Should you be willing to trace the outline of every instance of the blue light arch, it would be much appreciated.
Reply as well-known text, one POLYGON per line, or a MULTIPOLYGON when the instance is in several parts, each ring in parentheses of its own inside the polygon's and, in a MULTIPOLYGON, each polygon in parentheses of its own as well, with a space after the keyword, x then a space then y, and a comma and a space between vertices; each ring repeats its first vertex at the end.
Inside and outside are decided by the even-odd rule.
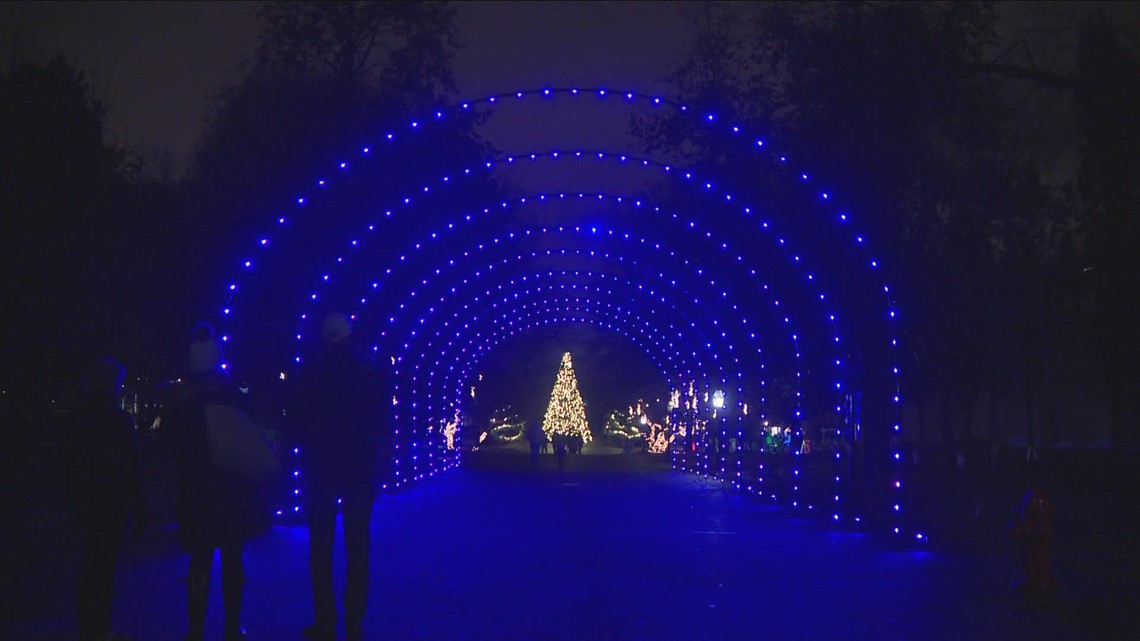
MULTIPOLYGON (((837 287, 842 294, 831 299, 821 292, 818 299, 846 312, 837 323, 835 314, 828 310, 833 325, 830 331, 837 344, 841 332, 858 345, 863 363, 859 375, 843 377, 854 368, 841 357, 835 359, 839 384, 849 391, 865 392, 861 404, 862 414, 855 419, 884 446, 874 449, 887 473, 875 475, 875 482, 890 481, 884 493, 887 505, 883 522, 893 534, 923 537, 904 517, 899 408, 901 401, 901 373, 898 365, 897 310, 890 287, 881 279, 882 266, 868 251, 865 236, 853 231, 853 217, 837 205, 833 195, 812 186, 808 173, 791 171, 789 158, 769 150, 763 139, 748 135, 742 127, 724 123, 713 114, 696 114, 685 105, 662 98, 630 92, 614 92, 603 89, 549 88, 492 95, 480 100, 458 103, 382 136, 379 144, 362 147, 354 158, 337 163, 330 176, 318 179, 314 194, 297 196, 293 210, 276 216, 275 231, 256 238, 256 253, 240 261, 241 276, 229 282, 219 324, 225 342, 235 348, 251 331, 239 326, 243 316, 237 304, 241 293, 267 262, 272 273, 273 261, 266 258, 290 229, 293 221, 320 203, 323 193, 336 188, 345 174, 381 152, 380 145, 397 145, 440 122, 452 116, 476 110, 491 110, 509 100, 595 99, 669 110, 692 117, 694 127, 709 127, 737 140, 757 155, 758 162, 769 162, 788 175, 814 205, 806 212, 817 217, 820 226, 850 237, 852 248, 846 268, 840 268, 839 275, 858 274, 859 279, 837 287), (872 307, 868 299, 871 291, 882 297, 886 305, 872 307)), ((797 274, 801 289, 817 286, 819 281, 836 276, 836 270, 806 270, 808 256, 795 251, 790 234, 776 234, 774 218, 760 215, 749 194, 728 192, 686 170, 620 153, 589 152, 592 156, 661 169, 707 193, 709 208, 734 209, 747 221, 738 229, 769 234, 797 274)), ((433 191, 429 185, 396 201, 368 226, 374 230, 433 191)), ((502 162, 537 161, 543 154, 537 153, 486 161, 482 168, 488 170, 502 162)), ((478 168, 467 167, 438 178, 443 186, 474 173, 478 168)), ((337 254, 333 266, 343 266, 352 254, 351 250, 337 254)), ((745 306, 740 313, 743 319, 751 317, 752 309, 745 306)), ((556 159, 567 152, 545 152, 547 158, 556 159)), ((349 248, 360 246, 359 236, 349 241, 349 248)), ((834 520, 840 521, 840 507, 834 510, 834 520)), ((587 152, 570 152, 581 159, 587 152)), ((241 348, 230 350, 230 354, 241 354, 241 348)), ((248 362, 256 357, 246 352, 248 362)), ((242 367, 240 355, 234 363, 242 367)))

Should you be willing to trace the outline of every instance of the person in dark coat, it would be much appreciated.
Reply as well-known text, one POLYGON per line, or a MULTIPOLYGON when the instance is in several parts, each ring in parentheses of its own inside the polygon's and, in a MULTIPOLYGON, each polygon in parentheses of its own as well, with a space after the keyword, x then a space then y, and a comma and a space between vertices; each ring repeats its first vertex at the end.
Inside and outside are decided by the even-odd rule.
POLYGON ((310 536, 310 569, 314 603, 314 624, 305 632, 308 637, 321 641, 335 639, 337 611, 334 595, 332 559, 338 504, 342 512, 346 555, 346 587, 344 597, 345 627, 349 641, 362 639, 369 580, 369 532, 378 460, 389 458, 391 431, 384 409, 391 394, 386 377, 353 351, 351 319, 340 313, 329 314, 322 326, 323 343, 318 353, 303 360, 296 379, 295 408, 290 424, 299 445, 310 536))
POLYGON ((223 602, 225 613, 225 639, 231 641, 246 638, 241 616, 245 577, 243 555, 245 543, 268 529, 270 523, 269 504, 255 482, 236 473, 215 467, 211 461, 211 447, 205 407, 215 405, 248 410, 248 400, 231 381, 225 371, 221 347, 209 325, 201 322, 195 329, 190 351, 188 380, 168 390, 161 424, 168 451, 172 452, 177 468, 176 494, 179 534, 183 549, 190 554, 187 584, 188 630, 187 641, 200 641, 204 634, 210 577, 214 551, 218 550, 221 557, 223 602))
POLYGON ((558 469, 560 472, 564 471, 565 461, 566 455, 568 451, 568 435, 556 432, 552 436, 553 446, 554 452, 557 458, 558 464, 558 469))
POLYGON ((546 436, 539 421, 533 421, 528 429, 527 436, 529 442, 532 465, 537 465, 540 451, 546 441, 546 436))
POLYGON ((84 382, 84 398, 73 415, 64 445, 69 496, 81 542, 77 597, 77 614, 80 641, 110 641, 126 638, 111 631, 115 568, 126 538, 130 517, 134 517, 139 534, 146 528, 147 511, 139 477, 138 453, 132 417, 118 406, 124 377, 123 366, 107 357, 89 365, 84 382))

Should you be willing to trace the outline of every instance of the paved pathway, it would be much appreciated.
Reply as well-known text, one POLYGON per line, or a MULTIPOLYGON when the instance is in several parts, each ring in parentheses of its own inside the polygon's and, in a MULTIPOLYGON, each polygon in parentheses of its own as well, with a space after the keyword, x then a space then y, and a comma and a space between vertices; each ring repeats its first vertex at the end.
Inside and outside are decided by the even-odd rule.
MULTIPOLYGON (((1116 629, 1123 617, 1075 597, 1049 609, 1027 609, 1008 585, 1015 569, 1011 559, 987 559, 925 551, 894 552, 867 535, 830 532, 816 521, 795 519, 708 481, 664 471, 617 472, 611 463, 584 471, 587 457, 571 457, 567 473, 558 475, 550 456, 534 471, 521 456, 511 465, 474 466, 378 501, 373 520, 373 591, 367 630, 374 639, 688 641, 774 639, 876 640, 1089 639, 1130 638, 1116 629)), ((252 544, 248 552, 247 626, 252 640, 297 640, 311 613, 306 569, 307 535, 305 529, 281 527, 252 544)), ((176 552, 172 531, 158 531, 134 545, 121 570, 117 618, 120 628, 142 641, 177 640, 185 624, 182 577, 186 558, 176 552)), ((66 556, 32 576, 19 576, 17 608, 8 613, 3 639, 61 641, 74 634, 66 556)), ((214 638, 220 639, 220 589, 216 566, 210 617, 214 638)))

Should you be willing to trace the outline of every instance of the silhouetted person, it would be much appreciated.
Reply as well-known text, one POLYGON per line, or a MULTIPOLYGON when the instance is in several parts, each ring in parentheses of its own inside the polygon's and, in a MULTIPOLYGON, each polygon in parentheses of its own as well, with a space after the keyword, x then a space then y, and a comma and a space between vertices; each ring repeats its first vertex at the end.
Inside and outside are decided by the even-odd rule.
POLYGON ((64 446, 69 494, 81 542, 77 597, 77 614, 80 641, 109 641, 127 639, 111 631, 115 568, 126 538, 130 516, 134 516, 138 533, 145 529, 147 514, 138 474, 138 455, 131 415, 118 407, 125 372, 120 364, 110 359, 100 359, 89 366, 84 378, 84 396, 73 416, 64 446))
POLYGON ((226 641, 244 639, 247 635, 240 622, 245 576, 242 556, 245 542, 269 529, 269 507, 256 483, 238 473, 218 468, 212 461, 212 447, 206 407, 246 409, 247 400, 225 373, 221 347, 209 325, 202 322, 195 327, 189 355, 189 376, 185 382, 169 389, 161 427, 168 448, 172 451, 177 467, 177 515, 181 544, 190 557, 187 581, 188 641, 200 641, 204 634, 211 569, 215 550, 220 551, 226 641))
POLYGON ((390 430, 381 410, 391 395, 384 377, 353 352, 351 345, 351 321, 342 314, 329 314, 322 326, 323 345, 319 353, 303 361, 297 380, 295 415, 291 423, 299 444, 305 478, 310 539, 310 569, 314 602, 314 625, 305 631, 311 639, 330 640, 335 638, 337 611, 334 595, 332 560, 338 501, 342 510, 346 553, 345 625, 349 641, 361 640, 369 583, 369 529, 372 511, 378 452, 387 452, 390 430))
POLYGON ((546 441, 546 436, 539 422, 533 422, 529 427, 527 436, 529 441, 531 458, 532 465, 537 465, 539 453, 546 441))
POLYGON ((556 433, 552 436, 554 451, 558 461, 558 468, 560 472, 564 470, 565 459, 567 454, 568 449, 567 436, 560 433, 556 433))

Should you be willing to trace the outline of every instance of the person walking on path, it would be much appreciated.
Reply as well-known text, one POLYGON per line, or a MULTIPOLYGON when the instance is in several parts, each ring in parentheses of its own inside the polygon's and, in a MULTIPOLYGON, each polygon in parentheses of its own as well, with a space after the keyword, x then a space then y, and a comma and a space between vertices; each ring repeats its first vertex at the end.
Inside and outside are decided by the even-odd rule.
POLYGON ((262 494, 264 490, 252 479, 216 465, 216 451, 221 445, 211 439, 211 424, 208 418, 221 407, 243 415, 248 405, 245 397, 230 380, 225 371, 221 346, 209 324, 201 323, 195 327, 189 355, 189 376, 186 382, 169 388, 161 425, 167 448, 177 463, 177 517, 181 544, 190 557, 187 581, 188 641, 200 641, 204 636, 211 569, 215 549, 220 552, 226 641, 245 639, 246 633, 240 622, 245 579, 243 556, 245 543, 268 529, 270 521, 268 502, 262 494))
POLYGON ((344 597, 344 618, 348 641, 362 639, 369 582, 369 532, 378 459, 390 459, 391 431, 383 409, 391 396, 386 377, 353 352, 351 321, 345 315, 337 313, 328 315, 322 326, 323 345, 317 354, 303 360, 297 379, 294 416, 289 420, 301 451, 310 538, 310 570, 314 603, 314 622, 305 635, 317 641, 335 640, 337 609, 334 596, 332 559, 338 504, 342 510, 346 558, 346 587, 344 597))
POLYGON ((540 452, 545 445, 546 437, 540 422, 534 420, 529 427, 527 436, 529 441, 532 466, 537 466, 540 452))
POLYGON ((80 641, 122 641, 128 638, 111 631, 115 569, 126 538, 130 517, 134 517, 138 535, 145 531, 148 514, 139 478, 137 445, 131 416, 118 406, 124 378, 123 366, 110 358, 96 360, 89 366, 84 378, 84 398, 74 413, 64 445, 69 496, 81 542, 77 597, 77 614, 80 641))
POLYGON ((566 435, 559 433, 555 433, 552 438, 553 442, 554 452, 557 458, 559 472, 563 472, 568 448, 567 437, 566 435))

